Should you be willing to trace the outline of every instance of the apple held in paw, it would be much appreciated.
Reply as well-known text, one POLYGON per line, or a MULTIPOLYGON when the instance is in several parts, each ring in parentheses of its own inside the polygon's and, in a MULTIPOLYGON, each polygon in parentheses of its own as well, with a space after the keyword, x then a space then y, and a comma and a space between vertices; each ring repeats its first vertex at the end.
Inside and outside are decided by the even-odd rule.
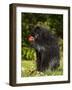
POLYGON ((33 40, 34 42, 34 37, 30 35, 28 38, 28 41, 32 42, 33 40))

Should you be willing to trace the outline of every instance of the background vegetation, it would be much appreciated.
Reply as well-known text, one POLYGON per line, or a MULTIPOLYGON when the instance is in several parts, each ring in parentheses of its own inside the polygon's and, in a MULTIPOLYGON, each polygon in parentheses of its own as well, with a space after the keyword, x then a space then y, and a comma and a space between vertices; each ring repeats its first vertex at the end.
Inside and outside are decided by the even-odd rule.
POLYGON ((48 75, 46 76, 51 75, 62 75, 63 73, 63 59, 62 61, 63 55, 63 15, 49 14, 40 14, 36 13, 38 14, 34 13, 22 13, 22 26, 21 24, 22 28, 22 50, 21 48, 22 55, 21 53, 22 57, 21 70, 21 75, 22 77, 27 76, 25 77, 30 76, 43 76, 48 75), (31 30, 36 26, 41 26, 49 29, 48 30, 48 31, 56 35, 59 40, 58 41, 60 49, 60 67, 56 69, 58 70, 53 71, 47 70, 44 72, 40 72, 36 71, 36 54, 34 49, 30 48, 29 47, 30 43, 28 42, 27 37, 28 37, 30 33, 30 29, 31 30))

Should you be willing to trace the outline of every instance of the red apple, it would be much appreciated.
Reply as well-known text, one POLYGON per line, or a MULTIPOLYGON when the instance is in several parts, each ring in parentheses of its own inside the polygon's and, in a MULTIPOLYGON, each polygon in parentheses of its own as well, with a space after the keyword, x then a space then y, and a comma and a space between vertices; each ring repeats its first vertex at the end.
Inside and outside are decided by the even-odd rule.
POLYGON ((33 40, 34 42, 34 37, 30 35, 28 38, 28 41, 32 42, 33 40))

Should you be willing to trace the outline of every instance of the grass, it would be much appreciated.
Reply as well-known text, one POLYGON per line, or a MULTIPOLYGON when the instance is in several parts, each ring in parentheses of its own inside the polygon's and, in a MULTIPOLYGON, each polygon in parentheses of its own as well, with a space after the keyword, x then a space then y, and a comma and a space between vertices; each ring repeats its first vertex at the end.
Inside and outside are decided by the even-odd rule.
POLYGON ((38 72, 36 69, 36 65, 35 60, 30 60, 32 61, 27 60, 26 62, 26 60, 22 60, 21 67, 21 76, 24 77, 28 77, 41 76, 53 76, 54 74, 54 76, 58 75, 62 75, 63 73, 63 68, 62 57, 60 61, 60 66, 55 70, 54 71, 48 70, 47 70, 43 72, 38 72))
POLYGON ((22 59, 21 68, 21 76, 23 77, 27 76, 25 77, 31 76, 31 72, 35 70, 36 68, 35 62, 33 60, 31 61, 27 60, 29 61, 23 60, 22 59))

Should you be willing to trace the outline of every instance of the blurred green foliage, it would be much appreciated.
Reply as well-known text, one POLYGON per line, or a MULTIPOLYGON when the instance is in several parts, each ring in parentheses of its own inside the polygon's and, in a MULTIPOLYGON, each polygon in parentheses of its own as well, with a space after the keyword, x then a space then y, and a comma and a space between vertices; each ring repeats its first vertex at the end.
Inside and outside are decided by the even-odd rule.
POLYGON ((26 60, 35 60, 36 56, 35 51, 33 48, 23 47, 22 50, 22 58, 26 60))

